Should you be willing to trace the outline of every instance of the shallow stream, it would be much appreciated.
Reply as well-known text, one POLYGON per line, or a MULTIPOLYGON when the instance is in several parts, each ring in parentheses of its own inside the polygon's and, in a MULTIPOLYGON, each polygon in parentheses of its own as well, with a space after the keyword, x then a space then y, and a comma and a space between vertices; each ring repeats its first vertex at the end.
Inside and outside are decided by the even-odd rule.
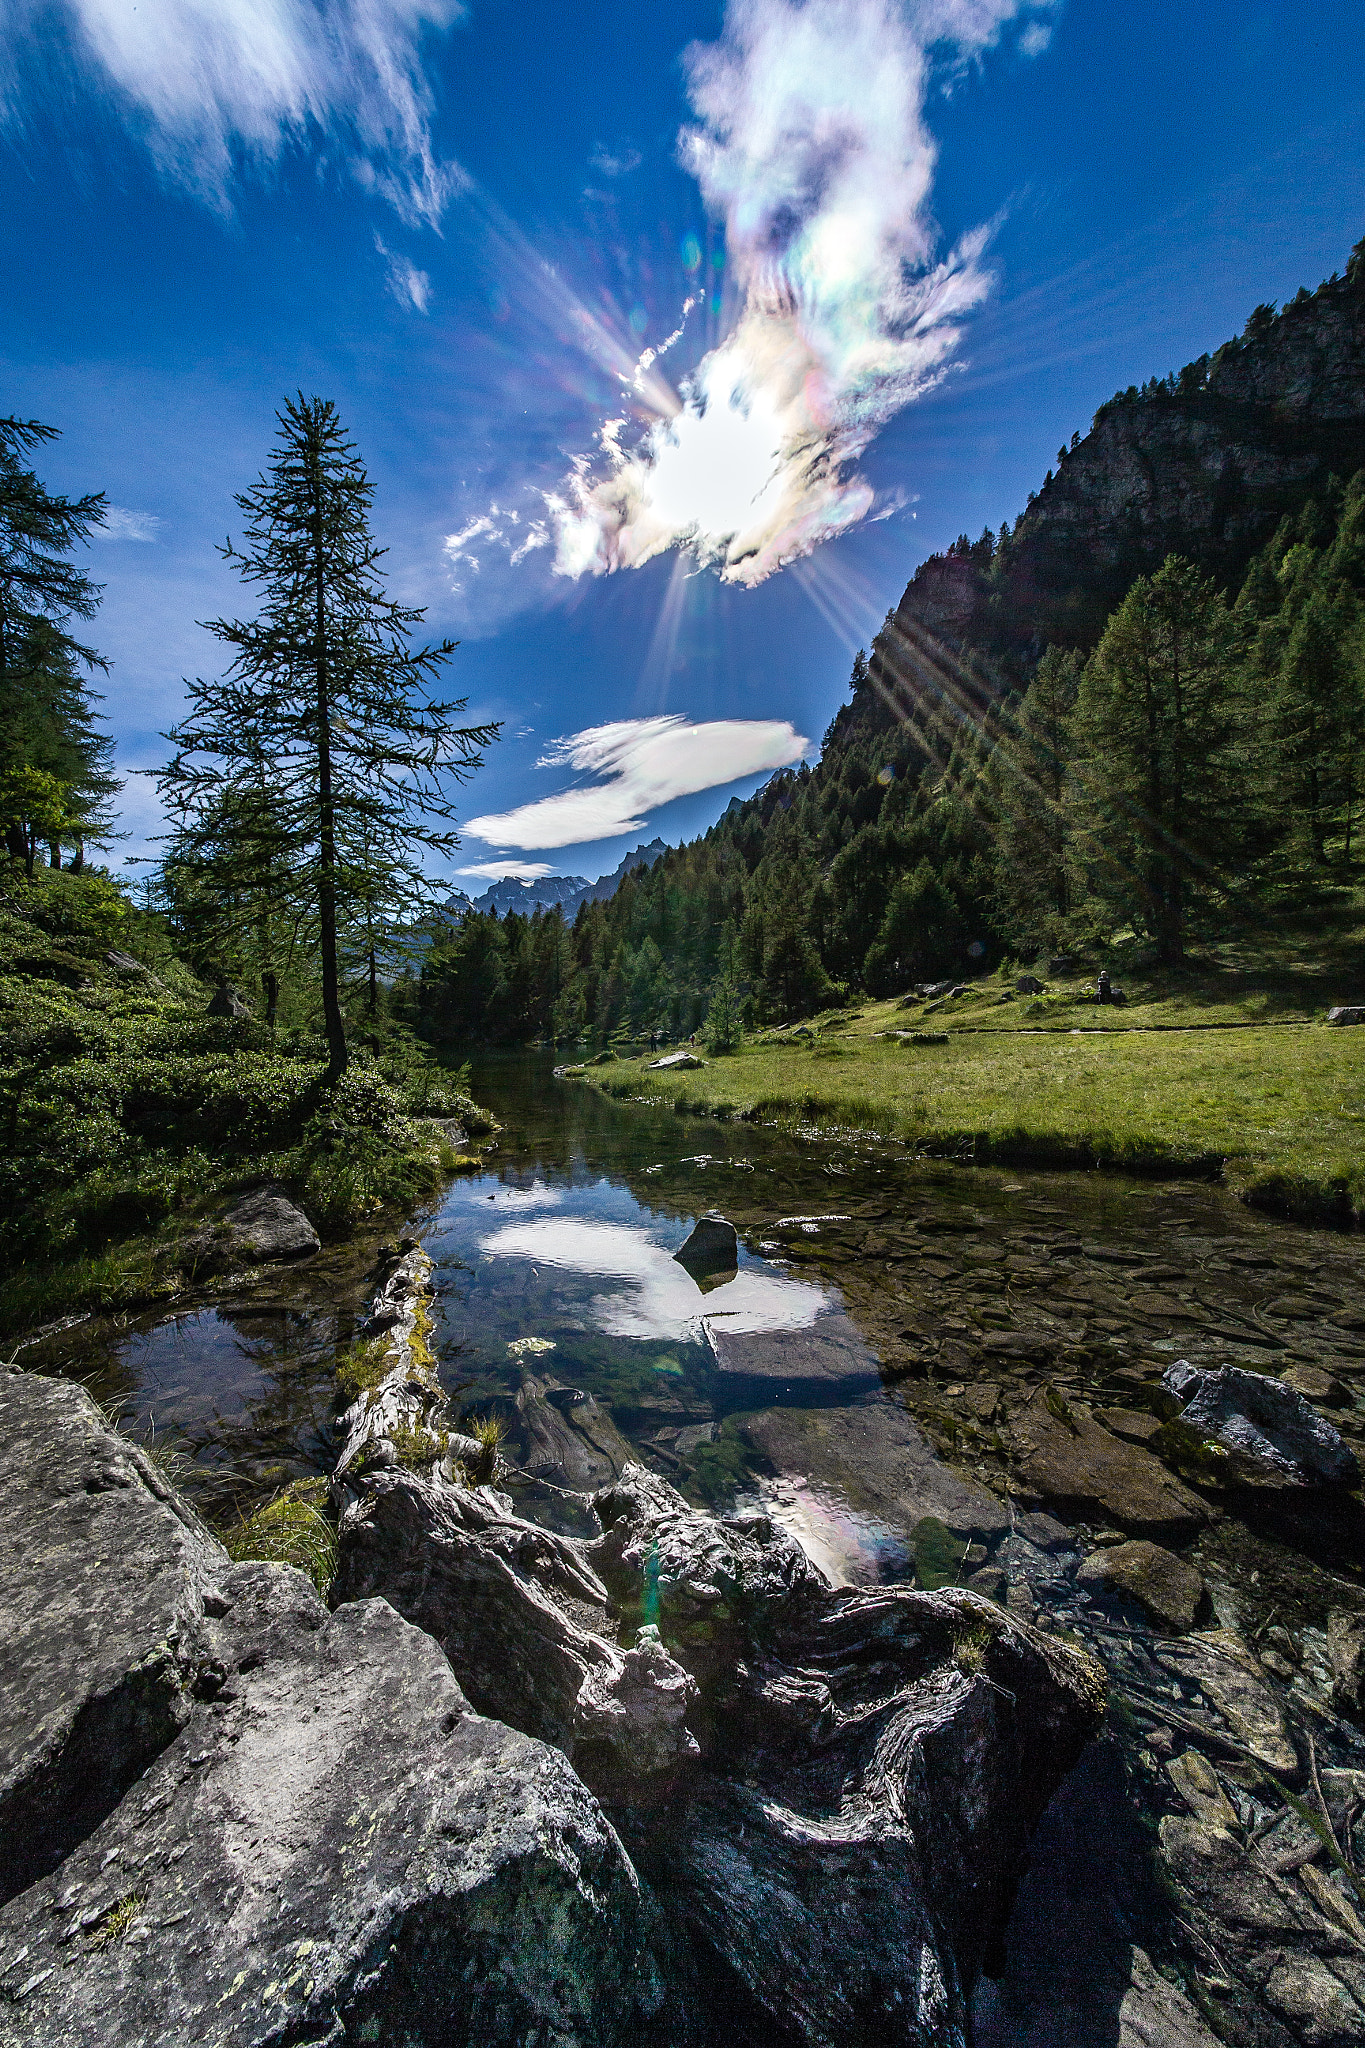
MULTIPOLYGON (((809 1135, 688 1118, 555 1078, 547 1055, 476 1058, 472 1090, 503 1125, 480 1173, 458 1179, 411 1223, 435 1260, 438 1363, 457 1413, 502 1415, 523 1512, 535 1514, 534 1474, 564 1480, 551 1408, 601 1479, 629 1447, 696 1500, 720 1507, 758 1494, 835 1583, 958 1581, 987 1566, 1012 1611, 1079 1632, 1107 1659, 1119 1698, 1110 1737, 1057 1800, 1011 1927, 1005 1974, 978 1999, 978 2044, 1110 2041, 1135 1942, 1191 1981, 1203 2006, 1240 1997, 1236 1977, 1187 1942, 1151 1858, 1151 1829, 1178 1801, 1164 1763, 1216 1698, 1132 1609, 1077 1583, 1082 1556, 1118 1535, 1099 1514, 1053 1519, 1050 1500, 1021 1481, 1007 1420, 1038 1392, 1139 1446, 1161 1425, 1160 1372, 1178 1356, 1288 1373, 1360 1449, 1365 1447, 1365 1240, 1268 1223, 1210 1184, 957 1169, 910 1161, 899 1147, 832 1130, 809 1135), (698 1217, 715 1209, 737 1224, 738 1270, 700 1283, 672 1257, 698 1217)), ((21 1352, 23 1364, 79 1375, 126 1428, 181 1453, 180 1482, 214 1518, 335 1462, 335 1370, 366 1304, 375 1244, 361 1242, 268 1277, 245 1298, 190 1300, 170 1315, 81 1323, 21 1352)), ((1365 1607, 1360 1556, 1339 1554, 1321 1530, 1299 1542, 1218 1513, 1186 1551, 1212 1595, 1211 1623, 1259 1643, 1292 1724, 1316 1727, 1324 1765, 1365 1767, 1365 1743, 1329 1711, 1323 1633, 1331 1606, 1365 1607)), ((1258 1776, 1224 1774, 1245 1829, 1266 1824, 1258 1776)), ((1261 2039, 1228 2005, 1229 2038, 1261 2039)))

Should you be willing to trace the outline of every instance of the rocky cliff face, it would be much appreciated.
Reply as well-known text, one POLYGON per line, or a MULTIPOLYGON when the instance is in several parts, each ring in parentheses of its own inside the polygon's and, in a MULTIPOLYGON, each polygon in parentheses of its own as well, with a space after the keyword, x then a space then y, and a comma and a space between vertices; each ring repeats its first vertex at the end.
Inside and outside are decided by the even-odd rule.
POLYGON ((872 680, 902 708, 930 701, 986 701, 1050 642, 1089 648, 1131 582, 1177 551, 1232 586, 1282 516, 1365 464, 1365 247, 1362 243, 1341 275, 1280 310, 1257 308, 1242 336, 1170 377, 1118 394, 1098 410, 1090 433, 1063 454, 1003 545, 963 542, 922 564, 878 639, 872 680))

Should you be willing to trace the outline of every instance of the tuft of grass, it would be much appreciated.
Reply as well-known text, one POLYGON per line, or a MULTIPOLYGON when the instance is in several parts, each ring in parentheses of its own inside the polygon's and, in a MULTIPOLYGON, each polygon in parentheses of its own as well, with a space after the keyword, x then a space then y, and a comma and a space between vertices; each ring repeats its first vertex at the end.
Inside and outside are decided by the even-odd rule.
POLYGON ((994 1631, 983 1621, 955 1631, 952 1638, 954 1662, 964 1675, 973 1676, 982 1673, 994 1639, 994 1631))
POLYGON ((101 1949, 125 1937, 145 1908, 146 1898, 137 1892, 130 1892, 116 1902, 94 1926, 87 1937, 91 1948, 101 1949))
POLYGON ((448 1435, 420 1425, 415 1427, 401 1426, 392 1431, 388 1437, 400 1464, 410 1469, 419 1469, 436 1463, 446 1455, 449 1444, 448 1435))
POLYGON ((334 1527, 315 1503, 326 1496, 326 1481, 319 1479, 293 1482, 262 1507, 218 1534, 232 1562, 263 1561, 290 1564, 304 1572, 324 1597, 336 1572, 337 1542, 334 1527))
POLYGON ((478 1454, 469 1466, 469 1476, 476 1485, 489 1484, 495 1478, 498 1466, 500 1447, 507 1434, 505 1422, 495 1414, 472 1418, 465 1427, 478 1446, 478 1454))
POLYGON ((358 1400, 360 1395, 378 1386, 392 1365, 392 1354, 386 1338, 358 1341, 337 1366, 336 1376, 339 1390, 348 1404, 358 1400))

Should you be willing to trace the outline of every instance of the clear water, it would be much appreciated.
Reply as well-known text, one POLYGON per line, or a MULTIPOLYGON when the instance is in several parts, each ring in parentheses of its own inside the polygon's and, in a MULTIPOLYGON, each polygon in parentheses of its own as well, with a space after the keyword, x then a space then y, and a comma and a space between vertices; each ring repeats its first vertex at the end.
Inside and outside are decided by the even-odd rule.
MULTIPOLYGON (((899 1322, 972 1336, 1046 1308, 1059 1326, 1076 1314, 1157 1363, 1172 1352, 1235 1346, 1244 1359, 1310 1356, 1324 1331, 1333 1356, 1365 1341, 1365 1315, 1355 1330, 1321 1320, 1364 1305, 1359 1244, 1265 1224, 1213 1187, 1135 1183, 1100 1175, 1007 1175, 912 1163, 898 1148, 830 1132, 813 1143, 776 1130, 696 1120, 554 1078, 548 1054, 476 1057, 472 1086, 504 1126, 479 1175, 457 1179, 413 1224, 436 1262, 438 1362, 454 1408, 465 1415, 500 1411, 516 1432, 516 1397, 528 1373, 564 1401, 593 1394, 617 1432, 698 1501, 759 1492, 835 1580, 853 1584, 907 1573, 905 1536, 819 1469, 773 1477, 727 1417, 771 1403, 907 1402, 923 1417, 923 1380, 878 1395, 875 1351, 893 1358, 899 1322), (716 1350, 769 1332, 793 1350, 836 1340, 866 1371, 862 1386, 816 1380, 784 1388, 718 1369, 716 1350), (706 1210, 731 1216, 743 1236, 736 1273, 699 1284, 672 1255, 706 1210)), ((166 1313, 83 1324, 21 1354, 24 1364, 79 1375, 130 1431, 174 1445, 189 1461, 180 1478, 211 1516, 262 1498, 292 1476, 329 1471, 336 1455, 335 1365, 365 1310, 378 1235, 394 1235, 400 1219, 388 1218, 383 1233, 267 1276, 246 1300, 193 1299, 166 1313)), ((927 1390, 941 1410, 964 1399, 956 1368, 940 1366, 927 1390)))

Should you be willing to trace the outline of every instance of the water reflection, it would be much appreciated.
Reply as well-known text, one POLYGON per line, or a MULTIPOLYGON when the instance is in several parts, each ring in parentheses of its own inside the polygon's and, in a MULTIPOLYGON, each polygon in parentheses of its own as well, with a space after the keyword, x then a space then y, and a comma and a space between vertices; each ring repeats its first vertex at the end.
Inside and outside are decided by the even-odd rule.
POLYGON ((835 1487, 787 1475, 773 1480, 762 1479, 746 1504, 760 1508, 795 1539, 832 1586, 866 1586, 914 1577, 914 1551, 904 1530, 899 1531, 874 1516, 855 1510, 835 1487))
MULTIPOLYGON (((736 1275, 704 1291, 670 1251, 650 1236, 643 1221, 633 1226, 575 1215, 515 1223, 478 1238, 479 1250, 487 1259, 511 1259, 568 1275, 625 1281, 626 1290, 594 1293, 587 1303, 597 1330, 618 1338, 696 1342, 709 1321, 723 1319, 728 1330, 741 1333, 774 1332, 808 1327, 828 1304, 822 1289, 772 1272, 746 1254, 736 1275)), ((591 1202, 593 1190, 574 1190, 579 1204, 591 1202)))

